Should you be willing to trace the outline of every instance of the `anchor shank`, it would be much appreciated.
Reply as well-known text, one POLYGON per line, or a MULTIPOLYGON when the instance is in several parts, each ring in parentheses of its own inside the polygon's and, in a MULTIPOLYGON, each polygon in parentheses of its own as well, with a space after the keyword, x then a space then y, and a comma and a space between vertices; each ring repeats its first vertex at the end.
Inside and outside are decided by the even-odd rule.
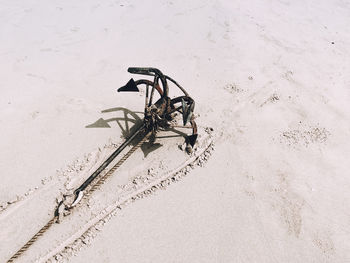
POLYGON ((84 183, 75 190, 75 194, 77 194, 81 191, 85 190, 88 185, 108 166, 126 147, 126 146, 130 144, 132 140, 144 130, 145 126, 146 125, 143 125, 133 133, 123 144, 118 147, 102 165, 89 177, 88 177, 84 183))

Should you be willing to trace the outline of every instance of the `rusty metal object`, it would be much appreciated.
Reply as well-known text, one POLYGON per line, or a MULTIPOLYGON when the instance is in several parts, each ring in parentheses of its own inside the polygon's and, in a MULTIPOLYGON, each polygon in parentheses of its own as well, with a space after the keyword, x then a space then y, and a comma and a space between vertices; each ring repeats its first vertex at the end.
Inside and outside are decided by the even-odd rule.
POLYGON ((159 69, 154 68, 134 67, 128 68, 128 72, 135 74, 145 75, 153 77, 153 81, 146 79, 142 79, 134 81, 134 79, 130 79, 126 85, 118 89, 118 92, 135 92, 139 91, 138 85, 146 85, 145 107, 144 112, 144 125, 147 130, 156 132, 160 128, 166 129, 176 127, 170 123, 175 116, 174 112, 179 112, 183 118, 183 126, 190 122, 192 129, 192 134, 186 137, 187 149, 191 150, 195 143, 197 138, 197 127, 195 122, 193 113, 195 105, 194 100, 189 95, 187 91, 174 80, 168 76, 164 75, 159 69), (174 84, 181 90, 184 95, 170 99, 169 95, 169 91, 168 80, 174 84), (160 97, 157 101, 153 102, 154 98, 154 93, 155 89, 159 93, 160 97), (161 83, 162 89, 160 86, 161 83))
POLYGON ((153 142, 157 131, 161 129, 188 128, 192 128, 192 134, 185 137, 185 141, 187 145, 186 150, 190 153, 197 140, 197 126, 195 122, 193 114, 195 103, 184 88, 179 85, 175 80, 165 75, 159 70, 155 68, 145 68, 129 67, 128 72, 135 74, 147 75, 154 77, 153 81, 145 79, 141 79, 136 81, 132 79, 124 86, 118 89, 118 92, 139 92, 138 86, 142 85, 146 85, 146 91, 144 115, 143 125, 131 134, 128 139, 113 152, 110 157, 105 160, 99 168, 82 183, 79 187, 75 189, 73 194, 63 196, 56 209, 53 218, 11 257, 7 262, 12 262, 18 258, 41 236, 56 222, 59 223, 61 217, 69 214, 69 211, 75 207, 82 199, 87 197, 94 191, 123 164, 125 160, 149 139, 153 142), (168 81, 172 82, 182 91, 184 95, 173 98, 169 98, 169 92, 168 81), (109 168, 113 160, 128 146, 136 140, 139 141, 111 168, 109 168), (183 126, 172 122, 178 111, 182 116, 183 122, 183 126), (155 89, 159 93, 160 97, 157 101, 153 102, 155 89), (108 168, 106 175, 100 174, 108 168))

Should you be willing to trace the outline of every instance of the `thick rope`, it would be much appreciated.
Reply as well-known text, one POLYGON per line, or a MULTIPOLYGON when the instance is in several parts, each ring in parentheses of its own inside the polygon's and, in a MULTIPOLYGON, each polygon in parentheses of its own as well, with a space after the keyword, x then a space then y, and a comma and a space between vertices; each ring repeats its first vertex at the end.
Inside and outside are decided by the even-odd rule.
POLYGON ((43 227, 19 250, 6 262, 12 262, 23 254, 33 243, 49 229, 55 222, 57 218, 56 216, 53 218, 43 227))
POLYGON ((112 175, 130 156, 131 155, 140 147, 142 146, 142 145, 147 139, 150 135, 152 133, 149 133, 145 136, 122 157, 109 171, 94 184, 84 196, 83 199, 88 197, 89 196, 97 189, 103 184, 105 183, 106 179, 112 175))
MULTIPOLYGON (((84 196, 83 199, 85 199, 89 196, 105 182, 107 178, 111 176, 130 156, 133 153, 144 143, 151 134, 151 132, 149 132, 118 161, 111 169, 92 186, 87 192, 84 196)), ((24 245, 6 262, 9 263, 14 261, 14 260, 18 258, 41 236, 55 223, 59 216, 55 216, 43 227, 24 245)))

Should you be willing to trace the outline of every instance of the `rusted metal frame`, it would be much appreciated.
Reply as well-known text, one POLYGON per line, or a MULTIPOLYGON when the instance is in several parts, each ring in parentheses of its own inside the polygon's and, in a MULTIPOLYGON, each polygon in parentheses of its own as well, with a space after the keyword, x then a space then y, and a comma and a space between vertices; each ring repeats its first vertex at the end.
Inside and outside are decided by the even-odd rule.
MULTIPOLYGON (((164 118, 170 117, 170 114, 176 111, 185 114, 181 109, 181 106, 176 108, 175 104, 184 101, 189 104, 191 113, 192 113, 194 108, 195 104, 194 100, 190 97, 186 90, 172 78, 163 74, 159 69, 154 68, 134 67, 128 68, 128 72, 136 74, 154 76, 154 79, 151 92, 148 103, 148 107, 152 106, 154 91, 156 88, 162 98, 156 102, 158 110, 161 116, 156 115, 160 121, 164 118), (167 80, 171 81, 174 84, 183 92, 185 96, 181 96, 171 99, 168 97, 169 91, 167 80), (163 92, 159 92, 162 89, 159 86, 159 79, 162 83, 162 88, 163 92)), ((197 126, 194 120, 193 114, 192 115, 189 121, 191 125, 193 131, 193 135, 197 135, 197 126)), ((151 83, 150 81, 146 83, 151 83)), ((146 94, 146 96, 150 94, 146 94)))
MULTIPOLYGON (((193 147, 197 138, 197 127, 193 113, 195 102, 181 86, 176 81, 169 77, 162 74, 160 70, 153 68, 135 68, 132 67, 127 70, 131 73, 154 76, 154 81, 142 79, 135 82, 132 78, 125 87, 126 88, 117 91, 139 91, 134 85, 146 84, 145 114, 143 125, 136 130, 128 139, 113 152, 111 156, 107 158, 95 172, 90 176, 74 191, 75 199, 68 209, 70 209, 76 205, 82 197, 83 192, 112 162, 136 137, 142 136, 138 143, 131 148, 107 173, 94 184, 90 190, 90 192, 100 185, 106 180, 107 176, 114 172, 125 160, 153 134, 154 136, 159 127, 160 129, 168 128, 175 131, 179 134, 186 135, 183 132, 173 129, 174 127, 191 128, 187 126, 174 125, 168 126, 165 118, 170 117, 169 115, 175 111, 180 111, 181 107, 175 107, 174 104, 185 101, 189 104, 189 110, 191 114, 190 121, 193 135, 186 137, 187 145, 193 147), (152 105, 153 94, 155 89, 159 92, 161 99, 154 104, 156 111, 152 110, 151 115, 146 116, 146 112, 150 85, 152 86, 151 96, 150 97, 148 106, 152 105), (167 80, 169 80, 175 84, 185 95, 171 99, 168 97, 169 91, 167 80), (159 85, 159 79, 161 80, 163 87, 163 91, 159 85)), ((8 262, 11 262, 18 257, 46 231, 57 220, 59 220, 60 208, 63 204, 67 210, 67 208, 64 202, 65 198, 59 204, 55 212, 54 218, 52 219, 38 232, 14 255, 10 259, 8 262)), ((187 107, 183 107, 186 109, 186 113, 182 111, 182 114, 187 114, 187 107)), ((127 119, 127 114, 125 113, 125 119, 127 119)), ((130 129, 127 125, 126 130, 130 129)))
POLYGON ((146 85, 146 94, 145 105, 145 109, 150 106, 152 105, 154 90, 158 90, 157 91, 162 98, 164 93, 163 91, 160 87, 158 82, 158 78, 156 75, 154 81, 151 81, 146 79, 142 79, 135 81, 136 86, 144 84, 146 85), (153 86, 152 87, 150 98, 149 96, 149 86, 153 86), (149 98, 149 102, 148 99, 148 97, 149 98))
POLYGON ((171 99, 171 102, 170 102, 172 106, 176 108, 172 109, 169 113, 170 114, 176 111, 177 111, 182 114, 185 114, 182 111, 182 106, 176 107, 175 107, 175 104, 178 103, 182 102, 182 100, 184 100, 190 103, 191 103, 192 107, 192 109, 194 108, 195 104, 194 100, 191 97, 187 96, 181 96, 171 99))
POLYGON ((195 104, 194 100, 191 97, 187 96, 181 96, 171 99, 171 101, 172 105, 173 105, 182 101, 182 99, 192 104, 194 109, 195 104))
POLYGON ((144 114, 146 114, 146 111, 148 103, 149 90, 149 86, 150 85, 146 84, 146 90, 145 103, 144 114))
POLYGON ((192 131, 193 135, 196 135, 197 133, 197 126, 195 120, 194 122, 194 118, 193 115, 190 121, 192 127, 192 131))
MULTIPOLYGON (((146 79, 142 79, 135 81, 135 84, 138 85, 144 84, 146 85, 153 86, 154 82, 151 81, 146 79)), ((163 97, 163 91, 160 87, 159 85, 155 85, 155 89, 157 90, 161 97, 162 95, 163 97)))
POLYGON ((161 80, 163 87, 163 93, 164 97, 168 97, 169 91, 169 90, 165 76, 159 69, 153 68, 132 67, 129 67, 128 70, 128 72, 136 74, 147 75, 152 76, 156 76, 161 80))
POLYGON ((149 108, 152 104, 152 103, 154 91, 156 87, 158 80, 158 76, 155 76, 154 79, 151 92, 149 101, 148 106, 149 108))
MULTIPOLYGON (((192 109, 194 108, 195 104, 194 100, 191 97, 187 96, 181 96, 174 98, 171 101, 171 103, 174 107, 174 104, 181 102, 183 100, 190 102, 192 105, 192 109)), ((196 135, 197 133, 197 126, 195 121, 194 120, 194 116, 192 115, 190 122, 190 123, 192 127, 192 131, 193 135, 196 135)), ((177 110, 181 113, 178 109, 182 107, 181 106, 174 109, 175 111, 177 110)))
POLYGON ((173 109, 169 112, 167 113, 170 114, 171 114, 175 112, 176 111, 177 111, 182 114, 182 111, 180 111, 182 108, 182 106, 180 106, 178 107, 173 109))
POLYGON ((192 126, 188 126, 178 125, 170 125, 170 128, 179 128, 192 129, 192 126))
POLYGON ((165 79, 169 80, 177 86, 184 94, 184 95, 189 97, 189 95, 185 89, 173 79, 170 77, 166 75, 165 76, 164 75, 165 79))

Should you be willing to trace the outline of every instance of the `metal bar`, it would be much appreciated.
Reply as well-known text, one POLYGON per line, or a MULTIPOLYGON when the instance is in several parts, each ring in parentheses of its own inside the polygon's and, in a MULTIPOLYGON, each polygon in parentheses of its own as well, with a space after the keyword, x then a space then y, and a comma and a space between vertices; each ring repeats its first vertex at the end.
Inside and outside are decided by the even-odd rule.
POLYGON ((169 91, 165 75, 158 69, 156 68, 135 67, 129 67, 128 70, 128 72, 135 74, 139 74, 146 75, 155 76, 159 78, 161 80, 163 88, 163 95, 164 97, 168 97, 169 91), (155 74, 152 74, 153 73, 155 74))
POLYGON ((170 77, 165 75, 165 78, 169 80, 175 84, 185 95, 185 96, 189 96, 189 95, 186 90, 173 79, 170 77))
POLYGON ((146 89, 145 104, 145 108, 144 111, 146 115, 146 111, 148 104, 149 90, 149 86, 150 85, 146 84, 146 89))
POLYGON ((112 154, 96 171, 80 186, 74 191, 77 195, 79 192, 84 190, 100 173, 117 157, 127 145, 129 145, 132 140, 145 128, 145 125, 143 125, 133 133, 120 147, 115 150, 112 154))
POLYGON ((153 98, 154 91, 156 86, 158 83, 158 77, 156 76, 155 75, 154 80, 152 87, 149 101, 148 106, 151 106, 153 98))
POLYGON ((172 112, 179 111, 181 114, 182 112, 178 110, 182 109, 182 105, 178 107, 173 109, 169 112, 167 113, 169 114, 174 113, 172 112))
POLYGON ((176 125, 170 125, 171 128, 187 128, 192 129, 192 127, 190 126, 176 125))

